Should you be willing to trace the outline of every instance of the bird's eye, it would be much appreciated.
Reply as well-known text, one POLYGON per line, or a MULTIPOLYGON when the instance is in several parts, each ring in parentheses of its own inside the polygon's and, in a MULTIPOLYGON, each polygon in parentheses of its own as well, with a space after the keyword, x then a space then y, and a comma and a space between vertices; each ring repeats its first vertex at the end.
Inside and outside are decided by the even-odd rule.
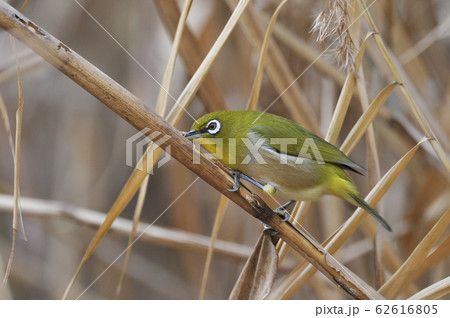
POLYGON ((210 120, 212 121, 208 122, 207 127, 208 132, 212 135, 217 134, 220 130, 221 127, 219 121, 215 120, 210 120))

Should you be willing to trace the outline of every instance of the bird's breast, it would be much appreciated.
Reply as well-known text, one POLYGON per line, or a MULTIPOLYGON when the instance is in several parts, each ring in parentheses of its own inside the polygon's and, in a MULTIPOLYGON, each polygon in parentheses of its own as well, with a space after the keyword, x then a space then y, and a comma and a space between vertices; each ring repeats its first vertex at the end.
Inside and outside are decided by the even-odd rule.
POLYGON ((328 187, 326 176, 326 163, 322 164, 310 159, 293 157, 284 155, 270 149, 262 147, 259 151, 263 160, 258 162, 255 158, 248 164, 244 165, 240 165, 239 170, 264 184, 269 184, 276 188, 279 193, 287 199, 296 200, 315 201, 323 195, 327 193, 328 187))

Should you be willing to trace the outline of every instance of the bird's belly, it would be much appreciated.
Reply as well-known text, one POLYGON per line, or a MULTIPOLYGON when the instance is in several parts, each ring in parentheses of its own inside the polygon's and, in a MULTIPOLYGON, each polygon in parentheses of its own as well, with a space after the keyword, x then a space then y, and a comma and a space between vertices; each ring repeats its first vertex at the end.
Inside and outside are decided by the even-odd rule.
POLYGON ((264 184, 270 184, 276 189, 280 195, 290 200, 315 201, 328 192, 328 183, 326 182, 325 167, 326 164, 320 164, 311 160, 304 160, 302 164, 286 163, 282 163, 278 160, 272 160, 266 157, 267 164, 260 164, 248 165, 240 169, 242 172, 264 184))
POLYGON ((279 194, 284 197, 291 200, 302 201, 316 201, 326 193, 326 188, 323 184, 319 184, 313 187, 306 188, 294 187, 283 187, 283 185, 273 185, 278 191, 279 194))

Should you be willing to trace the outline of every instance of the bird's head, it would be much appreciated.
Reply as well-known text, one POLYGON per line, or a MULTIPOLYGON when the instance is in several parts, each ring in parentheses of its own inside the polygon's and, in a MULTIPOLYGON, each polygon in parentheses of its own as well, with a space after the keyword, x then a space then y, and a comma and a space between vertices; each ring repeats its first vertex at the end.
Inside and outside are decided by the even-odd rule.
POLYGON ((207 114, 200 118, 196 120, 192 126, 191 130, 185 134, 185 137, 191 140, 196 140, 202 138, 230 138, 232 135, 232 128, 234 125, 233 113, 228 111, 223 111, 219 112, 215 112, 207 114))

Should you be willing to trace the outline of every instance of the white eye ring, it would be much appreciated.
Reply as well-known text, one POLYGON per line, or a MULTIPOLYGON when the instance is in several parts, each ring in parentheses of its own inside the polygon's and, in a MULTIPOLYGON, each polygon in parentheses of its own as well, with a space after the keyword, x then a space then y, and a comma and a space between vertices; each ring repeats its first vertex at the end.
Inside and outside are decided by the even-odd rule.
POLYGON ((220 123, 219 121, 214 119, 214 120, 209 121, 206 128, 207 128, 207 130, 211 135, 215 135, 216 134, 220 131, 221 127, 220 123))

